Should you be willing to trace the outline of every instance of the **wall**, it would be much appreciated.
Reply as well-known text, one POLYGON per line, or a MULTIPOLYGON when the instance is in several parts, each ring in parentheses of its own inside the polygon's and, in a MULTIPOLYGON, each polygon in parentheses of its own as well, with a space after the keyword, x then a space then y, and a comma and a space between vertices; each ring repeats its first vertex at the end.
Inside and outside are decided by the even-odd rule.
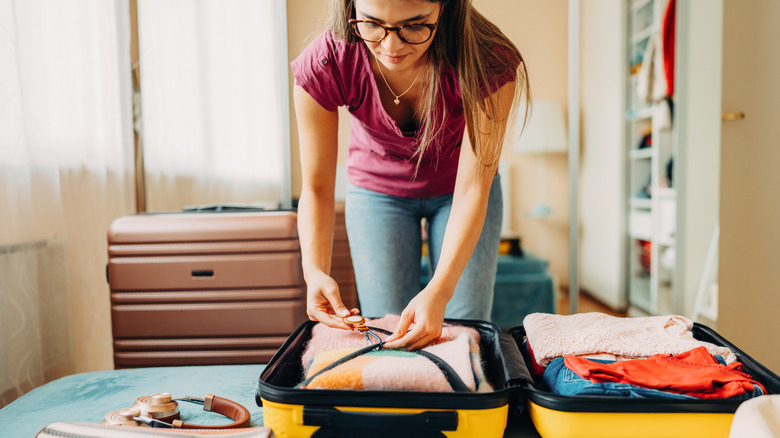
POLYGON ((777 82, 777 72, 780 67, 780 58, 765 55, 777 50, 774 46, 780 38, 780 31, 776 25, 780 17, 780 2, 747 2, 724 0, 723 75, 723 111, 744 111, 745 120, 722 123, 720 219, 721 225, 719 285, 719 311, 718 332, 776 373, 780 373, 780 320, 777 313, 780 308, 780 293, 777 286, 778 267, 780 263, 780 203, 778 199, 780 150, 777 146, 780 129, 777 103, 780 99, 780 86, 777 82))
POLYGON ((611 307, 619 310, 626 307, 625 282, 621 268, 625 263, 624 236, 625 186, 625 129, 623 109, 625 100, 624 76, 626 61, 625 28, 625 2, 616 7, 615 0, 589 0, 581 3, 580 84, 582 108, 582 144, 580 186, 581 241, 580 272, 582 289, 611 307))
MULTIPOLYGON (((475 2, 476 8, 499 26, 518 47, 526 60, 534 99, 555 99, 565 105, 567 98, 567 2, 563 0, 550 0, 542 2, 529 0, 484 0, 475 2)), ((551 261, 550 270, 564 284, 568 284, 568 163, 566 154, 551 154, 546 157, 547 201, 554 213, 545 221, 523 219, 523 214, 540 201, 538 183, 542 160, 539 156, 519 155, 513 152, 511 145, 507 144, 504 149, 503 159, 510 167, 510 176, 503 179, 505 185, 511 183, 511 228, 522 236, 524 247, 532 252, 546 257, 551 261)), ((291 60, 295 58, 310 40, 324 28, 327 0, 288 0, 288 44, 291 60)), ((299 196, 301 188, 297 126, 293 108, 291 108, 291 127, 293 196, 299 196)), ((340 157, 343 162, 348 131, 348 114, 341 111, 340 157)), ((294 82, 290 76, 291 94, 294 82)))
MULTIPOLYGON (((525 249, 550 260, 550 271, 563 285, 567 285, 569 276, 568 249, 569 236, 568 159, 567 154, 521 155, 514 152, 511 144, 505 144, 502 159, 510 165, 512 229, 520 234, 525 249), (540 173, 544 164, 546 176, 546 203, 552 208, 552 215, 544 220, 523 218, 541 199, 539 188, 540 173)), ((494 22, 519 48, 526 62, 531 85, 533 99, 559 101, 566 109, 567 99, 567 67, 568 9, 566 0, 533 1, 529 0, 483 0, 475 2, 477 9, 494 22)))
MULTIPOLYGON (((324 27, 328 0, 287 0, 288 51, 290 61, 296 58, 309 42, 314 39, 324 27)), ((294 84, 294 79, 290 70, 289 82, 290 90, 290 99, 291 161, 292 195, 295 199, 300 195, 301 187, 300 153, 298 145, 299 139, 292 95, 294 84)))
POLYGON ((675 279, 677 293, 673 308, 675 313, 691 315, 704 268, 710 241, 718 222, 721 145, 720 121, 721 101, 721 78, 723 27, 723 9, 721 0, 681 2, 678 6, 676 80, 677 153, 674 163, 677 171, 677 253, 678 269, 675 279))

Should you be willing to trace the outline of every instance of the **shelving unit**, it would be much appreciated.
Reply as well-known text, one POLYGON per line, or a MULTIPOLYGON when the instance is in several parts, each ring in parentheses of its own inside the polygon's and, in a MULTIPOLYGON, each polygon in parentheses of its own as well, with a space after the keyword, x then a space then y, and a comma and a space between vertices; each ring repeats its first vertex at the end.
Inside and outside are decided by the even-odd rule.
POLYGON ((718 272, 708 264, 712 238, 721 210, 720 172, 721 116, 723 105, 720 95, 723 60, 720 55, 722 9, 707 2, 676 1, 676 10, 673 130, 653 132, 654 106, 638 101, 636 72, 648 39, 662 22, 668 0, 623 0, 618 8, 603 2, 581 2, 582 31, 581 38, 583 144, 581 179, 582 257, 580 257, 583 289, 612 308, 636 315, 667 312, 691 317, 709 304, 697 302, 697 291, 717 280, 718 272), (672 156, 674 160, 672 186, 666 187, 666 164, 672 156), (639 149, 642 136, 648 129, 653 137, 653 146, 639 149), (639 197, 637 192, 650 182, 652 196, 639 197), (643 248, 637 240, 650 242, 643 248))
POLYGON ((657 106, 665 103, 652 104, 641 100, 637 92, 638 75, 648 43, 658 31, 667 0, 627 0, 627 54, 629 62, 626 68, 626 177, 627 283, 627 298, 629 309, 639 313, 654 314, 670 313, 672 306, 672 297, 675 287, 676 216, 677 195, 667 175, 667 165, 674 156, 673 133, 670 129, 660 129, 654 121, 657 113, 657 106))

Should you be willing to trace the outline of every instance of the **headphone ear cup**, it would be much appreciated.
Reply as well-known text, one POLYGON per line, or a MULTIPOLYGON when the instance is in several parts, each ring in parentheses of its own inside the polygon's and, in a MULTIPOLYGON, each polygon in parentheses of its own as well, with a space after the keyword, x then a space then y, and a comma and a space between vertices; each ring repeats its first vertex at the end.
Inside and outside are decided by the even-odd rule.
POLYGON ((126 408, 122 409, 119 409, 112 411, 105 415, 104 419, 101 424, 106 424, 115 426, 146 427, 146 425, 133 420, 133 417, 139 416, 141 413, 139 409, 135 408, 126 408))
POLYGON ((180 418, 180 412, 178 402, 171 400, 171 393, 159 393, 151 396, 144 396, 137 398, 135 402, 131 407, 139 409, 142 415, 158 420, 170 423, 172 421, 180 418))

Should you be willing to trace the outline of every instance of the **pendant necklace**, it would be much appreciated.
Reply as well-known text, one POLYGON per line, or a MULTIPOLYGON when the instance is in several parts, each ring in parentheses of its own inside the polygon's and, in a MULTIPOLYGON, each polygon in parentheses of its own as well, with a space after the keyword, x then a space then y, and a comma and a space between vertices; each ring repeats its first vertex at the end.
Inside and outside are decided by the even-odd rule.
POLYGON ((411 89, 415 84, 420 74, 420 70, 414 80, 407 90, 400 94, 395 94, 385 77, 382 70, 381 65, 377 57, 376 59, 377 65, 381 75, 388 89, 395 98, 393 102, 397 105, 400 103, 400 97, 401 97, 411 90, 411 89))

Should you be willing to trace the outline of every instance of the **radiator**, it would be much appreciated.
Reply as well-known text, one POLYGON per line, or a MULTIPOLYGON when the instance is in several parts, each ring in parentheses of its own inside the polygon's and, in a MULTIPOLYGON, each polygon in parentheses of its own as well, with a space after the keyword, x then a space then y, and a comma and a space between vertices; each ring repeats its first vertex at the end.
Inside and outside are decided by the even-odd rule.
POLYGON ((70 300, 67 284, 67 258, 64 244, 56 240, 41 240, 0 246, 0 406, 6 405, 19 396, 57 376, 73 370, 70 321, 70 300))

